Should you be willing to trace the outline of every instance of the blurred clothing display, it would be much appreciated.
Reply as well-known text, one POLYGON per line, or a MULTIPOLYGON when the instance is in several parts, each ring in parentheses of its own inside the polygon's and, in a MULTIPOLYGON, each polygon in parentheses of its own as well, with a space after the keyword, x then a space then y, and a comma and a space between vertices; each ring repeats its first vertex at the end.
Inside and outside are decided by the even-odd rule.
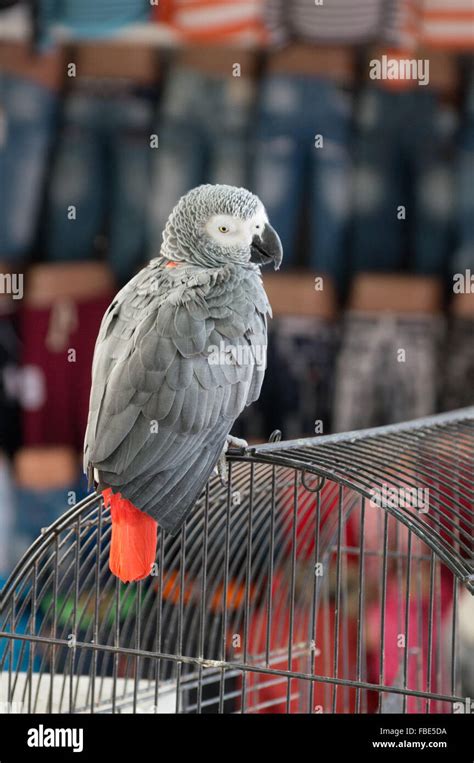
POLYGON ((353 96, 338 84, 326 78, 292 74, 270 73, 263 81, 259 103, 254 174, 254 189, 266 206, 270 218, 278 221, 278 229, 285 253, 283 266, 288 268, 299 264, 298 248, 301 226, 301 210, 306 201, 308 206, 308 255, 304 264, 322 273, 331 275, 338 284, 346 271, 344 243, 349 212, 350 188, 348 181, 351 166, 349 148, 353 96))
MULTIPOLYGON (((458 607, 459 637, 459 645, 456 656, 456 667, 461 677, 461 696, 472 697, 474 686, 474 663, 472 656, 474 653, 474 598, 469 591, 465 590, 461 592, 459 603, 454 603, 453 608, 458 607)), ((445 619, 445 631, 443 635, 444 649, 446 660, 449 665, 449 658, 453 651, 452 636, 449 630, 449 623, 448 616, 454 616, 450 613, 445 619)))
POLYGON ((244 76, 234 78, 231 73, 214 74, 178 65, 171 69, 165 90, 158 127, 159 145, 154 162, 150 212, 151 240, 151 256, 156 256, 161 246, 161 235, 169 215, 177 200, 191 188, 205 182, 244 186, 248 185, 249 141, 249 131, 256 88, 255 82, 244 76))
POLYGON ((452 50, 463 50, 472 51, 474 44, 474 6, 471 0, 418 0, 420 6, 419 11, 419 34, 421 43, 427 46, 452 50))
POLYGON ((337 326, 332 322, 305 316, 285 317, 274 318, 270 326, 267 373, 259 401, 255 405, 261 413, 264 428, 260 436, 266 439, 275 427, 275 411, 278 411, 278 425, 285 439, 329 433, 338 331, 337 326))
MULTIPOLYGON (((474 404, 474 311, 467 303, 474 266, 474 7, 471 0, 158 0, 36 0, 25 5, 24 18, 40 48, 54 47, 48 56, 2 31, 0 50, 0 472, 0 526, 7 528, 0 541, 0 580, 18 552, 69 505, 67 495, 77 482, 76 450, 81 452, 88 411, 92 356, 100 322, 117 289, 160 250, 165 223, 178 198, 204 181, 248 187, 260 196, 284 245, 283 273, 261 273, 275 316, 269 325, 268 369, 259 401, 244 411, 232 432, 249 440, 266 440, 276 428, 288 439, 386 424, 474 404), (25 448, 41 449, 55 446, 70 448, 75 468, 55 481, 52 467, 43 485, 32 479, 30 469, 14 473, 20 512, 15 524, 17 543, 6 561, 13 534, 6 460, 25 448), (385 73, 372 82, 372 63, 384 56, 425 66, 426 82, 385 73), (455 274, 464 274, 460 294, 452 295, 447 333, 442 315, 455 274), (25 299, 14 302, 8 276, 25 274, 25 299), (342 306, 348 310, 342 328, 338 317, 342 306)), ((308 493, 308 521, 297 541, 299 558, 313 550, 314 495, 308 493)), ((286 705, 286 681, 274 690, 255 698, 281 709, 286 705)), ((390 682, 400 678, 395 655, 387 651, 390 682)), ((297 611, 298 624, 306 626, 303 609, 297 611)), ((394 611, 388 613, 387 634, 394 623, 394 611)), ((37 454, 30 468, 41 471, 37 454)), ((336 510, 321 491, 333 517, 336 510)), ((0 10, 14 2, 0 0, 0 10)))
POLYGON ((1 588, 2 580, 6 579, 11 569, 12 565, 16 560, 12 553, 11 542, 14 520, 13 487, 10 471, 10 466, 7 459, 4 454, 0 450, 0 525, 1 529, 0 536, 0 590, 1 588))
POLYGON ((331 426, 332 392, 334 381, 334 369, 339 343, 338 305, 334 285, 331 280, 305 271, 288 273, 282 278, 280 273, 269 272, 266 268, 263 273, 263 284, 272 307, 273 317, 269 324, 269 338, 267 354, 267 369, 259 400, 243 411, 236 424, 235 433, 248 440, 266 441, 278 426, 284 439, 289 439, 330 433, 331 426))
POLYGON ((29 255, 34 242, 42 199, 44 182, 46 178, 47 162, 54 132, 58 101, 55 91, 33 80, 4 71, 0 73, 0 183, 1 193, 0 216, 0 257, 14 263, 23 262, 29 255))
POLYGON ((52 43, 51 35, 53 27, 64 27, 76 38, 90 39, 99 38, 116 33, 119 29, 131 24, 139 22, 145 22, 150 18, 151 8, 149 0, 85 0, 36 0, 40 39, 44 47, 52 43))
POLYGON ((451 262, 450 270, 452 274, 463 272, 469 269, 474 272, 474 196, 472 189, 474 174, 474 121, 471 126, 466 126, 459 151, 457 162, 457 202, 456 209, 458 244, 451 262))
POLYGON ((460 132, 458 143, 458 153, 456 163, 456 184, 455 197, 457 246, 454 252, 450 269, 451 274, 459 273, 469 269, 474 272, 474 195, 473 190, 474 168, 474 64, 471 64, 468 73, 468 79, 460 132))
POLYGON ((11 455, 20 443, 17 391, 19 352, 20 348, 14 318, 10 315, 0 315, 0 450, 11 455))
POLYGON ((94 255, 97 250, 101 234, 106 234, 109 262, 120 284, 127 281, 143 261, 146 248, 147 208, 149 198, 150 138, 153 110, 153 96, 147 89, 135 88, 110 81, 79 82, 65 98, 62 129, 51 174, 47 208, 47 224, 45 234, 46 257, 51 261, 83 260, 94 255))
POLYGON ((78 460, 74 451, 61 448, 33 448, 20 451, 15 460, 15 472, 17 484, 15 490, 15 513, 13 529, 14 537, 13 545, 16 558, 20 557, 29 546, 41 533, 42 528, 48 527, 69 508, 79 502, 87 493, 87 481, 79 470, 78 460))
POLYGON ((221 0, 217 3, 210 0, 161 0, 153 9, 154 16, 158 22, 169 25, 180 39, 187 41, 220 45, 224 43, 239 44, 245 44, 262 42, 265 37, 265 29, 262 17, 263 0, 221 0))
POLYGON ((453 410, 467 406, 474 405, 474 317, 452 316, 448 328, 446 347, 444 356, 442 410, 453 410))
POLYGON ((345 315, 341 351, 338 358, 336 374, 333 427, 336 432, 360 429, 404 421, 436 413, 438 398, 441 342, 444 336, 444 318, 437 315, 403 315, 351 312, 345 315))
POLYGON ((398 20, 402 43, 408 50, 413 49, 418 45, 426 46, 434 49, 461 50, 472 51, 474 44, 474 6, 471 0, 397 0, 398 10, 398 20))
MULTIPOLYGON (((374 683, 379 680, 381 660, 380 653, 380 642, 383 633, 384 652, 383 663, 384 683, 389 686, 404 687, 416 691, 428 681, 432 692, 442 694, 447 691, 450 684, 449 665, 441 663, 444 670, 435 667, 434 650, 441 640, 442 632, 452 601, 452 584, 447 575, 442 575, 439 595, 434 602, 430 602, 429 591, 411 590, 408 598, 401 595, 398 579, 394 577, 387 580, 387 589, 383 617, 379 603, 372 604, 368 606, 366 627, 371 635, 370 639, 373 643, 367 654, 368 675, 367 680, 374 683), (402 632, 405 637, 404 650, 399 647, 399 637, 402 632)), ((385 694, 380 697, 380 703, 389 705, 382 712, 395 712, 420 713, 425 712, 426 702, 415 696, 407 696, 406 701, 406 710, 404 710, 403 698, 399 697, 399 704, 395 707, 396 695, 385 694)), ((430 712, 443 712, 443 703, 439 703, 435 700, 430 712)), ((430 573, 426 566, 426 577, 430 573)))
MULTIPOLYGON (((357 667, 357 623, 355 617, 347 618, 342 627, 334 612, 333 602, 329 600, 320 602, 316 622, 312 624, 309 603, 304 607, 296 605, 290 622, 291 600, 286 601, 283 595, 269 615, 265 607, 255 611, 251 619, 246 650, 253 665, 257 668, 263 661, 262 656, 269 652, 272 656, 271 668, 282 671, 307 672, 337 678, 340 674, 355 679, 357 667), (309 641, 318 645, 313 654, 309 654, 304 650, 288 659, 284 645, 296 634, 300 635, 301 644, 309 641)), ((245 703, 245 709, 239 706, 237 711, 251 713, 307 713, 354 712, 356 697, 356 688, 346 686, 330 687, 319 681, 315 681, 310 695, 309 687, 297 678, 288 679, 283 676, 269 676, 255 671, 249 672, 246 681, 246 690, 240 702, 245 703)), ((283 589, 286 581, 278 581, 283 589)))
MULTIPOLYGON (((53 490, 35 491, 17 487, 15 493, 15 516, 13 548, 16 559, 20 558, 30 545, 40 534, 43 527, 47 527, 63 514, 67 505, 67 495, 73 486, 69 485, 53 490)), ((85 496, 87 491, 83 491, 85 496)))
POLYGON ((397 30, 398 12, 398 3, 394 0, 334 0, 327 3, 310 0, 266 0, 266 18, 273 42, 282 43, 297 38, 317 43, 339 42, 350 44, 362 44, 382 38, 389 40, 397 30))
POLYGON ((112 298, 112 294, 79 302, 58 297, 52 307, 40 308, 26 306, 22 312, 20 333, 22 342, 21 361, 24 373, 22 404, 22 425, 23 441, 25 445, 69 445, 81 452, 87 422, 93 352, 101 320, 112 298))
POLYGON ((457 118, 451 106, 441 103, 435 91, 415 86, 400 93, 374 87, 367 87, 357 107, 357 131, 355 151, 355 171, 353 245, 353 271, 395 271, 407 268, 419 274, 433 275, 445 273, 449 252, 452 217, 452 182, 451 161, 457 118))

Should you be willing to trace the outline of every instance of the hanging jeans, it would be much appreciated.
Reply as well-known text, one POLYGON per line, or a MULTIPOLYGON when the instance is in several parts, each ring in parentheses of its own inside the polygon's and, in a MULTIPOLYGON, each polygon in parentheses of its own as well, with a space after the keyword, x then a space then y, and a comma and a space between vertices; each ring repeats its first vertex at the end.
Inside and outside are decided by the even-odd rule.
POLYGON ((155 153, 150 210, 150 256, 156 256, 160 249, 163 230, 170 212, 180 197, 193 187, 205 182, 244 186, 248 185, 248 169, 249 153, 248 130, 254 97, 254 84, 247 78, 212 75, 178 66, 171 70, 165 90, 157 130, 159 143, 155 153))
POLYGON ((110 263, 119 283, 125 283, 133 274, 145 257, 147 209, 149 197, 150 139, 153 105, 150 94, 136 90, 122 90, 116 86, 99 83, 93 87, 82 85, 75 88, 66 99, 62 130, 53 167, 49 193, 45 237, 46 256, 50 261, 84 260, 93 257, 102 233, 107 235, 110 263))
POLYGON ((22 262, 29 254, 35 238, 42 197, 47 160, 55 125, 57 106, 57 96, 53 91, 33 81, 5 72, 0 74, 0 259, 12 262, 22 262))
POLYGON ((400 92, 387 91, 373 87, 363 93, 358 104, 355 159, 353 249, 353 270, 358 271, 397 271, 409 265, 409 269, 419 274, 436 275, 445 273, 449 251, 452 216, 452 151, 456 120, 452 110, 440 104, 436 93, 426 88, 400 92))
POLYGON ((330 274, 338 281, 345 276, 346 267, 344 247, 350 195, 350 163, 348 147, 352 109, 352 97, 347 91, 327 79, 298 75, 270 74, 264 81, 260 98, 253 180, 254 189, 265 205, 270 218, 278 228, 285 254, 283 263, 285 267, 303 264, 319 272, 330 274), (309 224, 301 225, 301 209, 305 206, 309 224), (303 258, 297 255, 299 245, 304 247, 303 258), (299 232, 303 226, 308 234, 302 237, 299 232))

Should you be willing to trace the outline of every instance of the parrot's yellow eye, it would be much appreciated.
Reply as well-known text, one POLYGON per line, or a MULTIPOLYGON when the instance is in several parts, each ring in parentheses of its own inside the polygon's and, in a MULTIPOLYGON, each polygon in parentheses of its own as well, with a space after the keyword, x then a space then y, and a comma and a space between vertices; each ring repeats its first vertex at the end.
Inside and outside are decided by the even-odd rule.
POLYGON ((219 231, 222 233, 226 233, 230 230, 229 229, 227 226, 223 225, 220 226, 219 227, 219 231))

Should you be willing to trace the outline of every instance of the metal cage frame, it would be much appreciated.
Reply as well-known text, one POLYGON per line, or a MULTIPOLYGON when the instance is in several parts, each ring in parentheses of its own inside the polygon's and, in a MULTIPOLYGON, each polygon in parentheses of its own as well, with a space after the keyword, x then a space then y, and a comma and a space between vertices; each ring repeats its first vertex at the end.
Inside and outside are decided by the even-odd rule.
POLYGON ((73 507, 42 532, 15 567, 0 596, 0 698, 11 711, 38 712, 408 712, 453 711, 454 705, 466 701, 459 684, 460 651, 458 612, 460 591, 474 592, 474 407, 411 422, 355 432, 271 443, 228 452, 228 484, 212 478, 179 535, 172 539, 159 531, 157 562, 153 579, 125 586, 111 576, 107 568, 111 516, 94 493, 73 507), (399 651, 397 675, 387 680, 389 655, 391 593, 387 582, 397 580, 398 626, 407 641, 399 651), (408 500, 376 504, 379 532, 372 548, 364 538, 375 496, 386 489, 406 490, 408 500), (416 489, 429 490, 429 510, 416 506, 416 489), (359 540, 348 541, 347 529, 355 518, 359 540), (449 589, 448 616, 438 600, 449 589), (368 623, 380 637, 375 647, 368 623), (443 650, 450 652, 444 672, 443 650), (376 666, 369 675, 366 667, 371 660, 376 666))

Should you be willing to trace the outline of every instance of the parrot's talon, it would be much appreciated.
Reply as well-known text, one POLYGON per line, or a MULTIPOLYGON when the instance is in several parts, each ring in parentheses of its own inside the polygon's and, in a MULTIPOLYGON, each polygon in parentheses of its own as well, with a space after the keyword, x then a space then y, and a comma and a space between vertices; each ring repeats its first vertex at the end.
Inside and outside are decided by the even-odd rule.
POLYGON ((226 459, 226 455, 229 445, 227 438, 222 450, 216 465, 218 475, 220 479, 222 486, 226 487, 228 483, 228 479, 226 459))
POLYGON ((223 487, 227 487, 228 483, 228 474, 226 461, 225 454, 225 449, 221 454, 217 463, 217 472, 221 483, 223 487))
POLYGON ((248 443, 243 439, 238 438, 228 435, 214 470, 215 475, 219 476, 222 486, 227 488, 228 482, 228 471, 226 459, 226 454, 229 448, 244 449, 248 447, 248 443))
POLYGON ((244 439, 239 438, 229 435, 227 436, 226 445, 226 451, 229 447, 241 450, 248 448, 248 442, 244 439))

